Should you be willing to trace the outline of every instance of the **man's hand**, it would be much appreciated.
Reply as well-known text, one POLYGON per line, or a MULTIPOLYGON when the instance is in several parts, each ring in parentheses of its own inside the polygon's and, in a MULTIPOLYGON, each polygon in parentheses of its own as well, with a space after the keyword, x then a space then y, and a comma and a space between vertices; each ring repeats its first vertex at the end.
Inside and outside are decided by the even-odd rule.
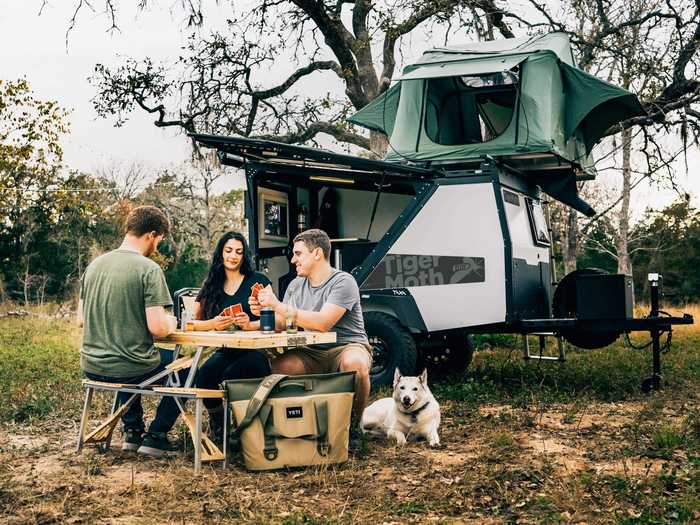
POLYGON ((260 312, 261 306, 257 299, 253 296, 250 296, 248 302, 252 314, 258 317, 260 316, 260 312))
POLYGON ((83 303, 82 299, 79 299, 78 303, 77 312, 77 321, 78 327, 82 328, 84 324, 83 303))
POLYGON ((168 335, 171 334, 177 330, 177 318, 173 315, 166 314, 166 322, 168 326, 168 335))
POLYGON ((282 304, 280 300, 276 296, 271 286, 269 285, 258 293, 258 302, 261 306, 266 307, 272 307, 276 312, 282 304))

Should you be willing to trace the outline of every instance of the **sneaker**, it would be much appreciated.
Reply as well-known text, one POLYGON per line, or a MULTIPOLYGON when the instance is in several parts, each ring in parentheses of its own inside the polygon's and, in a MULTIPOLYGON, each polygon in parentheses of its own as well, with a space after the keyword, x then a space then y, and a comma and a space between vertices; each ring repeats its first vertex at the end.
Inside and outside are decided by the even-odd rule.
POLYGON ((134 429, 125 429, 123 433, 123 437, 122 448, 123 451, 134 451, 138 449, 141 445, 143 440, 143 431, 134 429))
POLYGON ((178 450, 177 446, 169 441, 166 433, 147 432, 144 435, 141 446, 137 449, 137 453, 157 457, 161 457, 170 452, 178 450))

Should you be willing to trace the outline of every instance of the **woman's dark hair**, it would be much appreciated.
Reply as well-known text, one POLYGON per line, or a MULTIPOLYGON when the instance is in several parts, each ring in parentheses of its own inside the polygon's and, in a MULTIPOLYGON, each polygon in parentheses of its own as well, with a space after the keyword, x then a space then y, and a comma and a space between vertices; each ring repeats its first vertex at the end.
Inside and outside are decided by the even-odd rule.
POLYGON ((233 239, 239 241, 243 247, 243 254, 240 268, 240 272, 246 277, 252 274, 254 270, 251 260, 252 259, 246 239, 241 233, 231 231, 224 234, 219 240, 213 253, 212 260, 208 275, 203 284, 198 295, 197 300, 200 304, 200 318, 205 320, 213 318, 220 313, 220 309, 224 296, 224 286, 226 278, 222 253, 225 245, 229 240, 233 239))

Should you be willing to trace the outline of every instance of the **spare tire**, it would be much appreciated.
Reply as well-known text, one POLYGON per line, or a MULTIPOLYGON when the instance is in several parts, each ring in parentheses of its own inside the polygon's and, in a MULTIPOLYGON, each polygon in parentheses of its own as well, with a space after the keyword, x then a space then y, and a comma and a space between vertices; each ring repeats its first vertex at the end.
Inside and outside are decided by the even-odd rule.
MULTIPOLYGON (((577 318, 577 307, 576 288, 578 277, 586 275, 605 275, 609 273, 599 268, 584 268, 575 270, 566 275, 558 284, 553 296, 552 309, 554 318, 577 318)), ((593 349, 602 348, 615 342, 622 332, 618 331, 609 331, 605 332, 595 331, 584 331, 579 328, 562 329, 558 332, 566 341, 575 346, 586 349, 593 349)))
POLYGON ((370 373, 370 379, 373 386, 384 385, 392 385, 395 368, 399 368, 403 375, 416 375, 417 353, 415 340, 409 331, 394 317, 382 312, 369 311, 364 313, 365 328, 373 353, 373 361, 370 373))

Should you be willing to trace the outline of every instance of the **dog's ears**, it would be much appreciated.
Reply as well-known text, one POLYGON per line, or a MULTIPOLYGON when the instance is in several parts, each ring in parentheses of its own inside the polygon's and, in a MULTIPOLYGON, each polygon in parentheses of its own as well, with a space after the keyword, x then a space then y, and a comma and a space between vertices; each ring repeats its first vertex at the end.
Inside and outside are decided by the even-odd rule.
POLYGON ((427 384, 427 378, 428 380, 427 372, 427 368, 423 370, 423 371, 419 377, 420 380, 424 385, 427 384))
POLYGON ((394 384, 395 384, 399 381, 401 377, 401 373, 399 368, 397 367, 395 368, 394 379, 394 384))

